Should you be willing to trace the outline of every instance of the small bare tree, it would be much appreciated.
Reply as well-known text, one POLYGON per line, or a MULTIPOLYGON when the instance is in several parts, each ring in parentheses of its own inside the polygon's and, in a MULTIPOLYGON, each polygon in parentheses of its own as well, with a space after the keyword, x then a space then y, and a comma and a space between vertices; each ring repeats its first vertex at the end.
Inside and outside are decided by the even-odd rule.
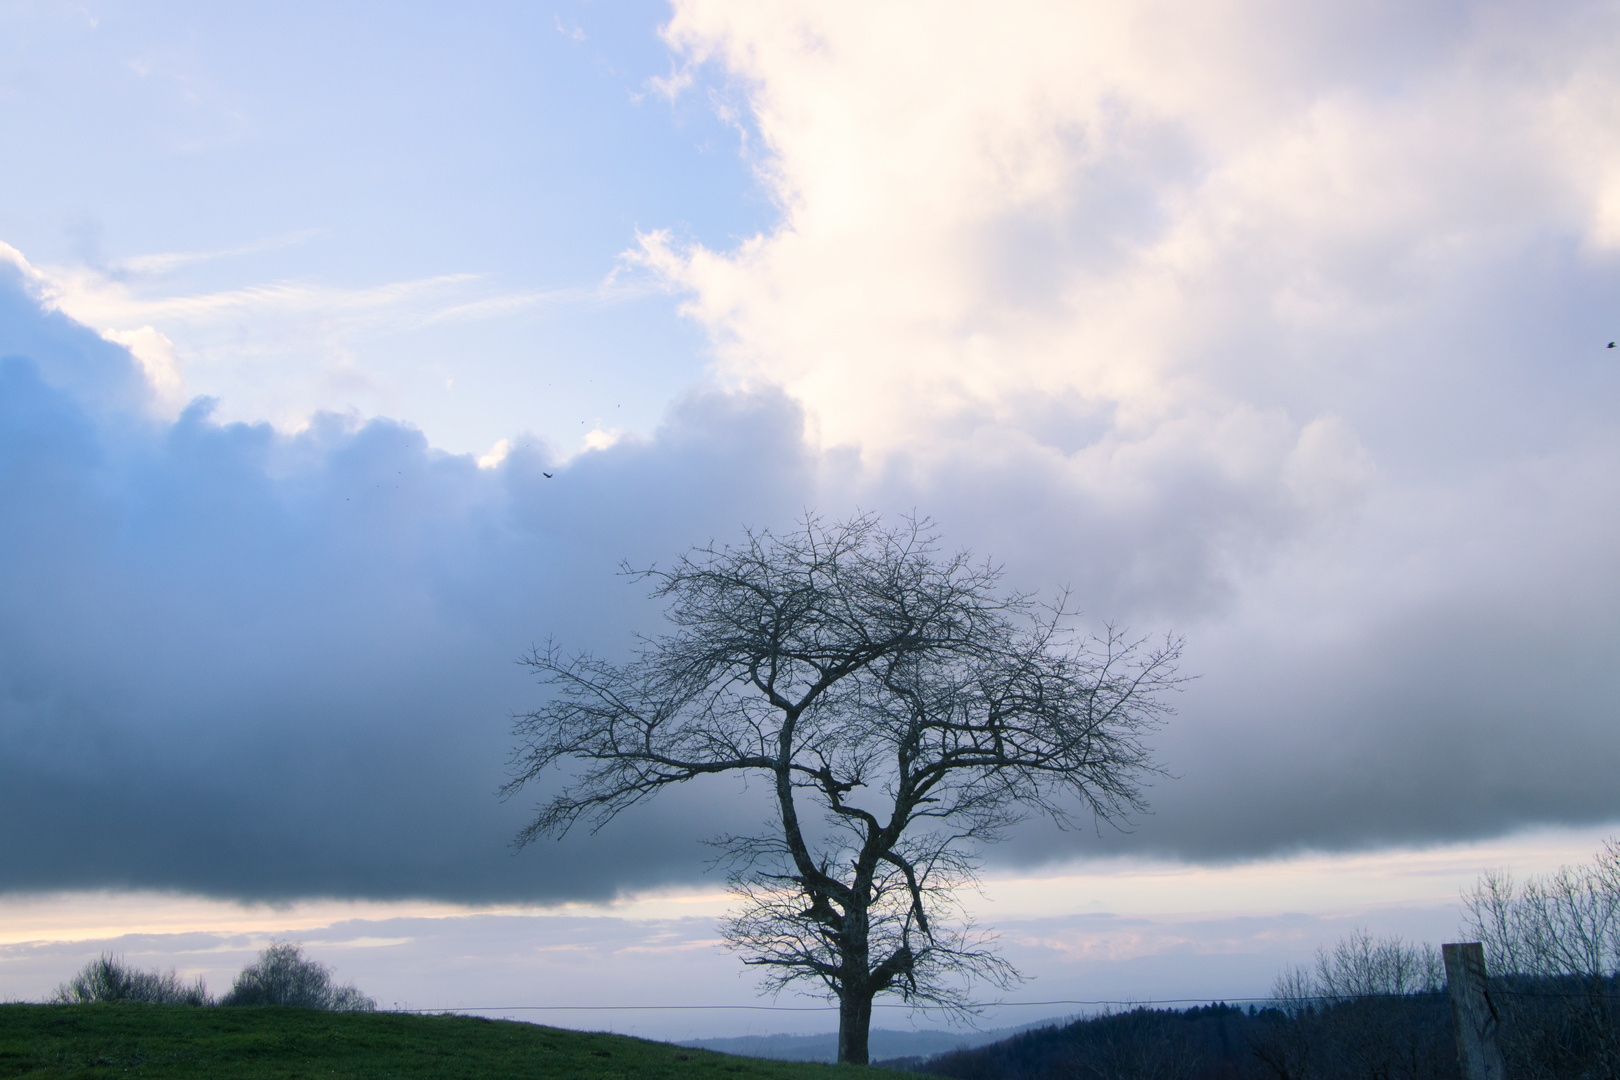
POLYGON ((1178 640, 1151 646, 1110 630, 1099 638, 1075 640, 1064 602, 1048 609, 998 590, 999 570, 961 554, 941 558, 926 520, 892 531, 865 515, 830 527, 812 518, 792 534, 750 533, 739 547, 698 547, 667 569, 628 571, 668 602, 674 633, 646 642, 632 661, 621 666, 547 647, 527 659, 554 693, 540 709, 518 719, 510 794, 564 765, 570 770, 518 841, 562 835, 583 817, 596 827, 666 787, 711 774, 749 772, 768 780, 775 808, 766 834, 717 838, 741 904, 723 932, 747 964, 763 967, 772 990, 807 980, 837 998, 840 1008, 839 1061, 865 1064, 873 998, 890 992, 919 1007, 966 1008, 965 981, 977 976, 1005 986, 1017 975, 959 915, 953 892, 975 879, 975 852, 1025 816, 1039 812, 1066 826, 1077 811, 1110 821, 1143 806, 1139 780, 1154 769, 1142 738, 1166 712, 1163 696, 1177 685, 1178 640))
POLYGON ((1307 1077, 1375 1077, 1390 1080, 1435 1080, 1456 1075, 1449 1029, 1450 1013, 1443 995, 1444 977, 1441 954, 1430 945, 1407 942, 1398 937, 1377 938, 1360 927, 1330 947, 1319 947, 1314 964, 1285 970, 1274 983, 1271 1002, 1285 1020, 1271 1022, 1249 1046, 1259 1065, 1279 1080, 1307 1077))

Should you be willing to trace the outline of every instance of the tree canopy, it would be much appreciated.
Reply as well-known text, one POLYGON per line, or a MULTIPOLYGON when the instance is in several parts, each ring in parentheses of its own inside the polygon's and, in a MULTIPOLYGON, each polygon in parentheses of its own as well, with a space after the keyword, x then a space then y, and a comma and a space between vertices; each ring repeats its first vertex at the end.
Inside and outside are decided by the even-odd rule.
POLYGON ((751 532, 736 547, 697 547, 669 567, 629 571, 667 602, 672 632, 646 641, 628 664, 563 653, 554 643, 527 658, 553 693, 538 710, 519 718, 510 793, 566 765, 558 786, 518 841, 561 835, 583 819, 595 828, 670 785, 720 773, 757 773, 771 783, 775 817, 754 834, 717 837, 741 903, 726 924, 726 941, 775 988, 810 980, 840 1000, 840 1060, 864 1062, 873 996, 892 992, 919 1006, 966 1007, 964 975, 1006 985, 1016 974, 960 915, 954 892, 974 879, 978 850, 1033 813, 1068 826, 1079 814, 1113 821, 1145 806, 1140 783, 1154 768, 1144 737, 1166 714, 1165 694, 1176 687, 1179 640, 1135 641, 1111 626, 1089 637, 1075 633, 1067 596, 1048 606, 1000 589, 1000 570, 961 553, 943 557, 927 520, 889 530, 871 515, 829 525, 812 518, 792 533, 751 532))

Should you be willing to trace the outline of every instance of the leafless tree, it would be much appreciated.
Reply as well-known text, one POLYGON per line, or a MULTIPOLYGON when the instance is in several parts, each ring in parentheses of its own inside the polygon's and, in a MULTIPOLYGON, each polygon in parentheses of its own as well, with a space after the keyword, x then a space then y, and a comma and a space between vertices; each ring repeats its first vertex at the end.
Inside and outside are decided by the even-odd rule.
POLYGON ((1489 970, 1541 977, 1577 977, 1599 982, 1620 972, 1620 840, 1610 839, 1591 864, 1566 868, 1516 884, 1505 871, 1487 872, 1464 898, 1466 929, 1486 945, 1489 970))
POLYGON ((1111 821, 1143 806, 1140 782, 1154 767, 1142 738, 1166 714, 1165 693, 1176 686, 1177 639, 1151 645, 1111 630, 1091 639, 1073 636, 1065 600, 1049 608, 999 590, 1000 570, 962 555, 940 556, 929 522, 912 520, 897 530, 866 515, 828 526, 813 518, 788 535, 752 531, 738 547, 698 547, 667 568, 625 572, 652 583, 674 627, 622 666, 548 647, 527 660, 553 692, 541 709, 520 718, 509 793, 555 772, 563 779, 518 841, 562 835, 583 818, 595 828, 670 785, 719 773, 750 772, 768 780, 775 808, 764 834, 717 838, 741 904, 724 929, 727 942, 775 988, 809 981, 839 1000, 839 1061, 865 1063, 873 997, 890 992, 919 1007, 965 1008, 965 982, 975 976, 1005 986, 1017 976, 953 905, 954 891, 974 880, 978 848, 1033 812, 1067 825, 1080 813, 1111 821))
POLYGON ((1297 968, 1279 977, 1273 987, 1273 998, 1287 1011, 1297 1011, 1298 1001, 1321 1005, 1334 1005, 1366 998, 1440 993, 1444 988, 1444 970, 1440 952, 1428 943, 1410 943, 1399 937, 1376 938, 1365 928, 1356 928, 1329 947, 1319 947, 1312 968, 1297 968))
POLYGON ((1359 927, 1330 947, 1319 947, 1313 965, 1290 968, 1277 977, 1272 990, 1272 1005, 1285 1019, 1250 1044, 1262 1071, 1280 1080, 1351 1077, 1387 1080, 1435 1080, 1456 1075, 1450 1036, 1438 1037, 1450 1017, 1443 997, 1444 977, 1440 954, 1432 945, 1412 943, 1397 937, 1379 938, 1359 927))

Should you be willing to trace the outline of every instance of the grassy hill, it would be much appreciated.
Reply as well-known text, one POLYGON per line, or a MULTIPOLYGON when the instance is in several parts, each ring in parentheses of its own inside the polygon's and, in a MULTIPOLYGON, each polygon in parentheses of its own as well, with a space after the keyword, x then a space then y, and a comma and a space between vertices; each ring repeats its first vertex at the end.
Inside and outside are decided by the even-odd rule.
MULTIPOLYGON (((236 1008, 101 1004, 97 1005, 0 1005, 0 1078, 26 1077, 30 1080, 131 1077, 224 1080, 344 1078, 465 1078, 469 1080, 612 1080, 616 1078, 669 1078, 673 1080, 829 1080, 851 1074, 836 1066, 751 1059, 615 1035, 585 1033, 521 1023, 460 1016, 422 1016, 392 1013, 336 1013, 288 1008, 236 1008)), ((861 1075, 903 1076, 871 1069, 861 1075)))

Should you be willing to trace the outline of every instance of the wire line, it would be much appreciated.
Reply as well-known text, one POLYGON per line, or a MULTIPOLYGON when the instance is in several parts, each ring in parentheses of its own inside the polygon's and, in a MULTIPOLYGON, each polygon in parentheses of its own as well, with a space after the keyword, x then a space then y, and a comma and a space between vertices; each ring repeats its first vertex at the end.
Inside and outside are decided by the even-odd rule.
MULTIPOLYGON (((563 1005, 471 1006, 394 1009, 403 1013, 497 1012, 534 1011, 661 1011, 716 1010, 792 1012, 829 1012, 838 1010, 838 1005, 796 1006, 742 1004, 657 1004, 653 1005, 563 1005)), ((1295 1003, 1266 997, 1109 999, 1060 999, 1033 1001, 1000 1001, 969 1003, 960 1007, 969 1010, 1016 1007, 1087 1006, 1129 1006, 1138 1008, 1171 1005, 1234 1005, 1262 1003, 1275 1008, 1289 1009, 1295 1003)), ((1331 1006, 1376 998, 1411 998, 1443 995, 1446 991, 1437 989, 1412 993, 1381 993, 1300 998, 1300 1004, 1331 1006)), ((1494 985, 1490 992, 1497 995, 1514 997, 1584 999, 1597 998, 1608 1000, 1620 999, 1620 995, 1607 993, 1518 990, 1494 985)), ((929 1013, 941 1007, 895 1002, 872 1002, 873 1009, 905 1009, 929 1013)))
MULTIPOLYGON (((472 1006, 437 1008, 399 1009, 393 1011, 409 1013, 451 1012, 568 1011, 654 1011, 677 1010, 732 1010, 810 1012, 838 1011, 838 1005, 810 1006, 793 1006, 726 1004, 668 1004, 664 1005, 572 1005, 472 1006)), ((1045 1001, 972 1003, 962 1007, 969 1009, 1013 1007, 1124 1005, 1143 1006, 1216 1002, 1205 998, 1182 998, 1178 999, 1126 1000, 1077 1000, 1065 999, 1045 1001)), ((907 1009, 930 1011, 929 1007, 897 1003, 873 1002, 872 1008, 907 1009)), ((1269 998, 1233 998, 1222 1001, 1226 1004, 1269 1001, 1269 998)))

